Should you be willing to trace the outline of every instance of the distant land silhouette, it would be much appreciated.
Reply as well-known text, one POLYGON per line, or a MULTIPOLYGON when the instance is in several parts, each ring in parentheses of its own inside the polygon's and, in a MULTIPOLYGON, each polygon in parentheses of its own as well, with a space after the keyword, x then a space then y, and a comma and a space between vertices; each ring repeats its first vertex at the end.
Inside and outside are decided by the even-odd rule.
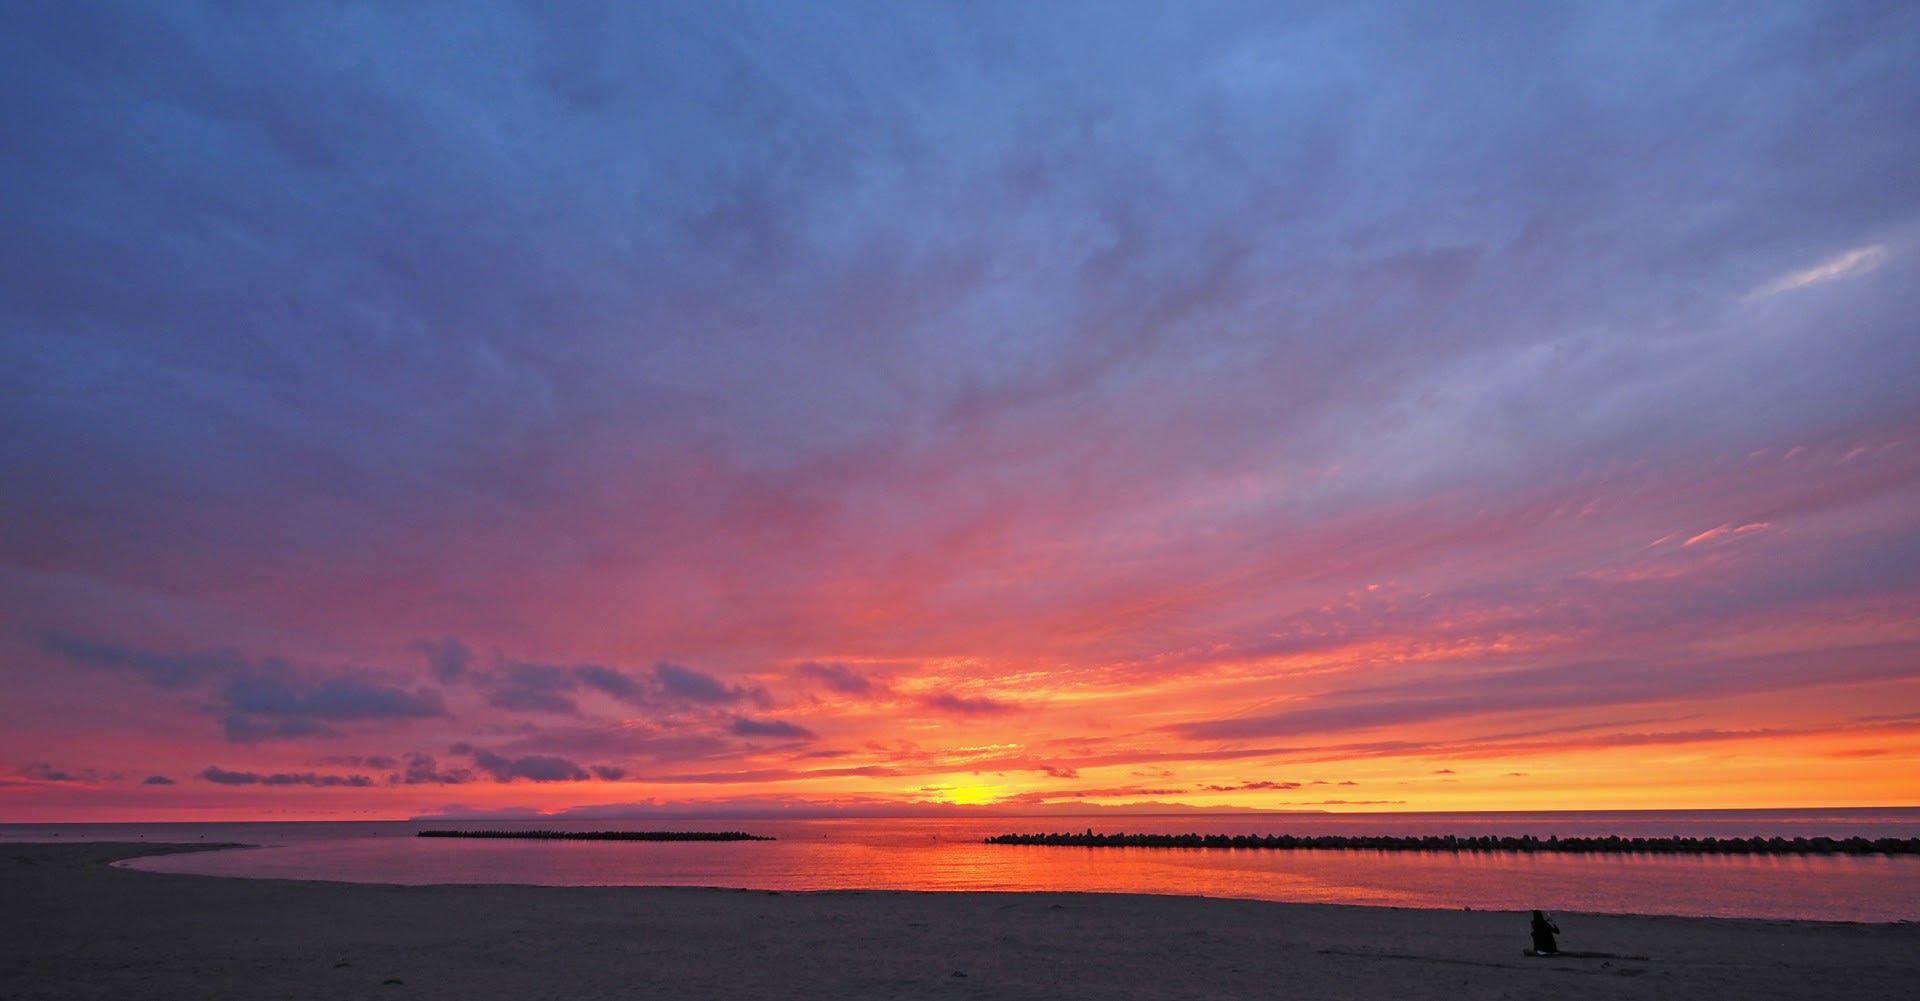
POLYGON ((1443 836, 1329 836, 1184 834, 1100 834, 1089 830, 1084 833, 1004 834, 984 839, 987 844, 1055 846, 1295 850, 1328 849, 1443 852, 1519 852, 1783 855, 1920 855, 1920 838, 1807 838, 1623 837, 1443 836))
POLYGON ((625 841, 772 841, 776 838, 735 831, 723 832, 681 831, 604 831, 584 832, 545 830, 424 830, 417 833, 417 837, 546 840, 625 841))

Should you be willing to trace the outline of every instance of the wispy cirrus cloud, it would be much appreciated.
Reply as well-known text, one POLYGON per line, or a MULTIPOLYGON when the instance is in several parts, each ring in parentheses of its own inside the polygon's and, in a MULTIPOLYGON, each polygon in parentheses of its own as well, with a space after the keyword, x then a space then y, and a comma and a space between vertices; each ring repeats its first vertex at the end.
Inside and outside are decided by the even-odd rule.
POLYGON ((1888 248, 1878 243, 1849 250, 1811 267, 1783 275, 1750 293, 1749 298, 1765 298, 1811 286, 1866 274, 1880 267, 1888 255, 1888 248))
POLYGON ((1696 653, 1657 659, 1646 656, 1631 662, 1564 662, 1506 671, 1465 671, 1433 677, 1331 690, 1317 696, 1308 707, 1172 725, 1168 729, 1186 738, 1207 740, 1243 740, 1367 730, 1530 711, 1615 708, 1681 702, 1712 692, 1722 696, 1910 678, 1920 643, 1903 643, 1849 651, 1847 666, 1830 674, 1816 669, 1829 654, 1773 654, 1708 660, 1696 653))

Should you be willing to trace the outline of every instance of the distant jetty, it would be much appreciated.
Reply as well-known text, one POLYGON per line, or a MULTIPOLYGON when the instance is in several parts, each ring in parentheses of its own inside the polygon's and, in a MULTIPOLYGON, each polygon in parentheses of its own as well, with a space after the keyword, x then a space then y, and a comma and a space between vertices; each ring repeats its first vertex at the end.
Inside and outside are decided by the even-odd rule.
POLYGON ((986 844, 1106 848, 1117 847, 1276 850, 1359 850, 1409 852, 1471 852, 1720 855, 1920 855, 1920 838, 1765 838, 1663 837, 1641 838, 1606 837, 1386 836, 1330 836, 1181 834, 1099 834, 1090 830, 1085 833, 1007 834, 986 838, 986 844))
POLYGON ((699 842, 734 841, 774 841, 774 837, 755 835, 737 831, 720 832, 686 831, 598 831, 586 832, 543 830, 424 830, 417 833, 418 837, 433 838, 605 841, 695 841, 699 842))

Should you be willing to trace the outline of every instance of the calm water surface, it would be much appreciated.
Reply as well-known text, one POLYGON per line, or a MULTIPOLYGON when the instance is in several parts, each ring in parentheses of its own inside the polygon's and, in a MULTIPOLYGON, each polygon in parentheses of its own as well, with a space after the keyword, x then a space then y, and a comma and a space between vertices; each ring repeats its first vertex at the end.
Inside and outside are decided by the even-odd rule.
POLYGON ((1860 921, 1920 920, 1920 857, 1771 857, 1079 848, 985 845, 982 838, 1008 832, 1071 831, 1256 834, 1748 836, 1920 837, 1920 809, 1895 810, 1442 814, 1393 814, 897 819, 380 822, 368 823, 0 826, 0 840, 119 840, 239 842, 259 847, 136 860, 128 865, 145 870, 229 876, 407 884, 690 885, 764 889, 1049 890, 1174 894, 1425 908, 1528 909, 1860 921), (418 830, 439 827, 589 830, 740 830, 775 836, 777 841, 714 843, 477 841, 414 838, 418 830))

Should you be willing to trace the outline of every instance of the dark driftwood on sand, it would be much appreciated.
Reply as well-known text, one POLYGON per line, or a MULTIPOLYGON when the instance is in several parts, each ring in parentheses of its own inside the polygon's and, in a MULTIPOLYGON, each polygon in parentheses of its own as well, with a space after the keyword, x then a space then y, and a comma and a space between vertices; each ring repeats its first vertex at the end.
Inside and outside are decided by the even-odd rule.
POLYGON ((1337 850, 1610 853, 1809 855, 1920 855, 1920 838, 1725 838, 1657 837, 1653 838, 1591 837, 1399 836, 1339 836, 1155 834, 1100 834, 1089 831, 1082 834, 1008 834, 985 838, 987 844, 1089 847, 1206 848, 1294 850, 1332 849, 1337 850))
POLYGON ((417 837, 609 841, 773 841, 774 837, 754 835, 742 832, 622 831, 579 832, 544 830, 518 831, 484 830, 424 830, 417 833, 417 837))

